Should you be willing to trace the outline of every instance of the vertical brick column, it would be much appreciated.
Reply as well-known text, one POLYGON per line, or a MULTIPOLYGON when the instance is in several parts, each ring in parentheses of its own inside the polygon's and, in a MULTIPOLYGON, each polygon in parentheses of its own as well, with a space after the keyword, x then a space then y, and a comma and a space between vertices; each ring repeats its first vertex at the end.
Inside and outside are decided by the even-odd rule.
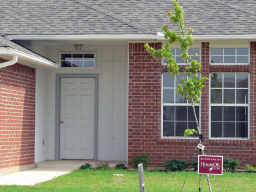
MULTIPOLYGON (((256 113, 256 99, 255 101, 256 95, 255 97, 256 91, 256 42, 251 42, 250 45, 250 137, 254 144, 256 145, 256 131, 255 121, 256 113)), ((255 159, 256 157, 256 146, 255 147, 254 151, 255 155, 255 159)))
POLYGON ((34 148, 35 138, 34 134, 35 130, 35 73, 34 69, 21 65, 18 64, 1 69, 0 70, 0 168, 7 168, 17 166, 30 165, 34 163, 34 148))
MULTIPOLYGON (((209 135, 209 81, 206 81, 205 83, 205 87, 202 91, 201 104, 201 125, 202 133, 204 140, 207 140, 209 135)), ((202 42, 201 47, 201 51, 202 51, 201 55, 202 71, 202 75, 206 77, 210 78, 209 75, 209 42, 202 42)))
MULTIPOLYGON (((147 53, 144 47, 144 43, 129 43, 129 86, 128 121, 128 160, 130 165, 132 159, 137 155, 145 152, 150 154, 153 150, 154 145, 154 141, 160 137, 161 129, 161 78, 162 68, 160 60, 154 60, 151 55, 147 53)), ((151 46, 155 48, 161 48, 161 43, 151 43, 151 46)))

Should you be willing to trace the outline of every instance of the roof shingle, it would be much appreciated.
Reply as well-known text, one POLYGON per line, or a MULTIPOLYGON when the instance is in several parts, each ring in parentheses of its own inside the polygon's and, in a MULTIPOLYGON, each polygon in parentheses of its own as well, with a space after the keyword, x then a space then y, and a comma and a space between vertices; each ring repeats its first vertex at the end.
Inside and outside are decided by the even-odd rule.
MULTIPOLYGON (((0 11, 0 34, 5 35, 73 35, 96 34, 154 34, 161 31, 161 26, 169 22, 166 14, 172 7, 172 0, 102 0, 32 0, 7 0, 9 1, 0 0, 1 4, 0 11)), ((194 30, 194 35, 232 35, 255 34, 256 28, 256 1, 254 0, 188 0, 180 0, 185 12, 185 20, 194 30)))

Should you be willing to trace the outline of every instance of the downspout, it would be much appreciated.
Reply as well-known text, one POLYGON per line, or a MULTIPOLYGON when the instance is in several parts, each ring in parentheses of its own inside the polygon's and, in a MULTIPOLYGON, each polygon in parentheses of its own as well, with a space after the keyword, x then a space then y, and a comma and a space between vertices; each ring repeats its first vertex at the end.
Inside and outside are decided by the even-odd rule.
POLYGON ((18 56, 14 55, 16 56, 12 56, 14 57, 10 60, 6 62, 0 63, 0 70, 2 68, 16 64, 18 61, 18 56))

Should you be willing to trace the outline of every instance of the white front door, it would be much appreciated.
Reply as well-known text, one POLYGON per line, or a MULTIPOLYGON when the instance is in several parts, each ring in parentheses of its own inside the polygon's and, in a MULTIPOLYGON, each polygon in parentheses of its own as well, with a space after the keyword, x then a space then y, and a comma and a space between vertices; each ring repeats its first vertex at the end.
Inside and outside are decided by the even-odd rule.
POLYGON ((60 131, 60 159, 94 159, 95 123, 95 78, 61 78, 61 92, 60 131))

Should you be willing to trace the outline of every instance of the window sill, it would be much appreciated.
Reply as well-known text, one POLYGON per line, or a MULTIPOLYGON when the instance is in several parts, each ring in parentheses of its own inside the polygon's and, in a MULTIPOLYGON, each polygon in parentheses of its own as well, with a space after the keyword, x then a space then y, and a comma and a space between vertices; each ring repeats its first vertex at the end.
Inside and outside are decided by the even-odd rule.
POLYGON ((173 136, 167 137, 169 136, 162 136, 161 139, 185 139, 183 140, 194 139, 192 140, 197 139, 199 138, 197 137, 183 137, 173 136))
POLYGON ((250 64, 248 63, 210 63, 211 66, 247 66, 250 64))
POLYGON ((249 138, 235 138, 223 137, 219 137, 213 138, 215 137, 210 137, 209 140, 220 140, 235 141, 248 141, 251 139, 249 138))
POLYGON ((227 145, 235 145, 240 146, 241 144, 244 145, 252 145, 253 143, 253 142, 251 139, 247 138, 246 139, 240 138, 232 138, 234 139, 230 138, 209 138, 208 141, 209 144, 212 145, 210 144, 217 145, 215 144, 220 145, 220 144, 224 145, 222 144, 227 145))
POLYGON ((197 137, 160 137, 158 140, 159 143, 192 143, 197 144, 199 142, 199 138, 197 137))

